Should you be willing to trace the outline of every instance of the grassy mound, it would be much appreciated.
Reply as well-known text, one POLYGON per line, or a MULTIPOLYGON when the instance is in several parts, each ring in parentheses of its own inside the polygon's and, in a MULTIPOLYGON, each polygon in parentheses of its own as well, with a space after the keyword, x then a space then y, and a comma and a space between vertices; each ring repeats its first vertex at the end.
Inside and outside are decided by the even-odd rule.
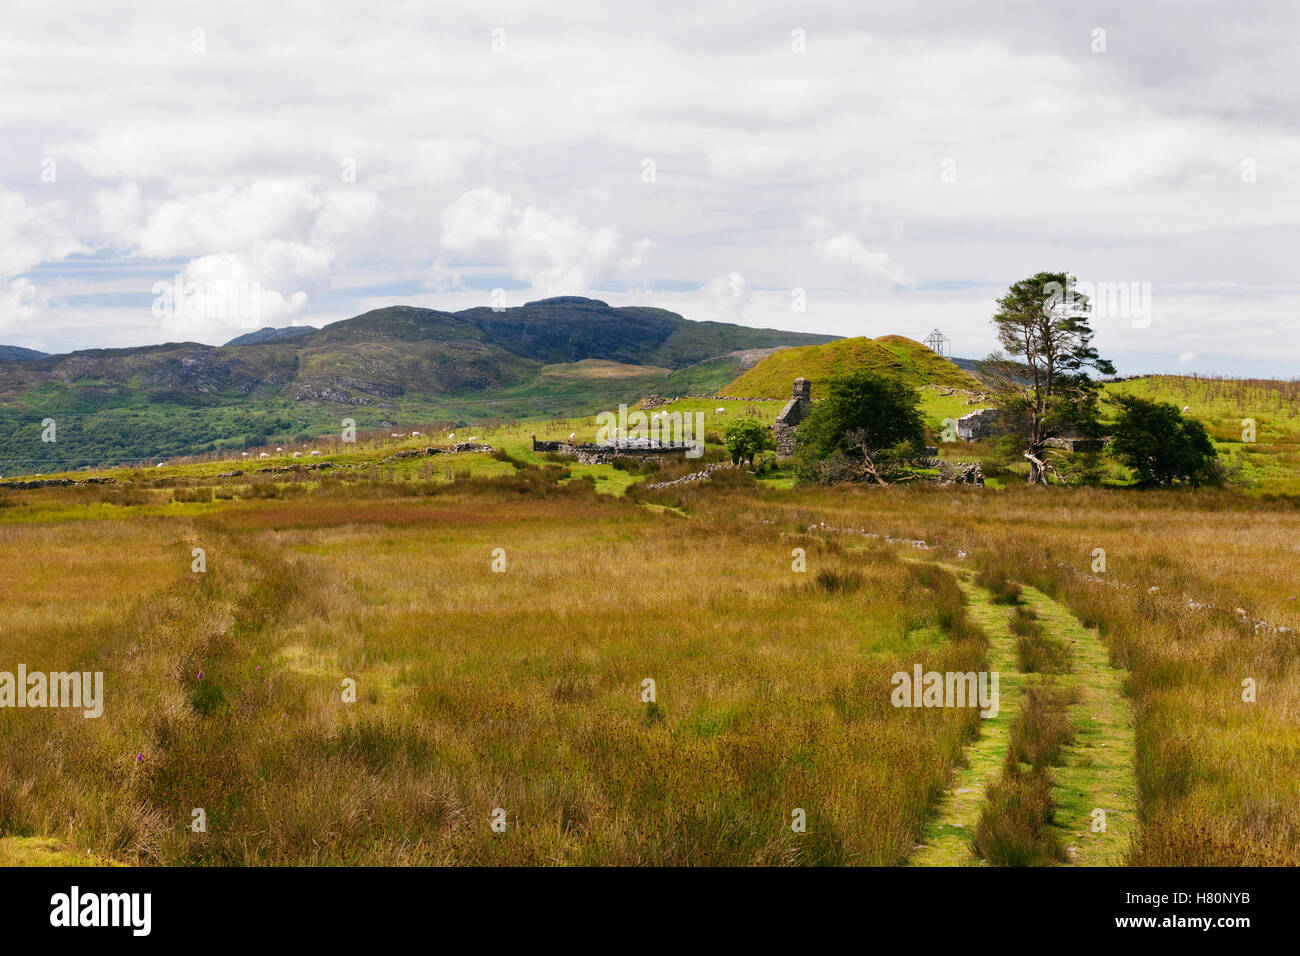
POLYGON ((901 336, 888 335, 875 339, 860 337, 840 340, 824 344, 781 349, 742 374, 718 392, 721 396, 783 398, 789 397, 793 380, 799 376, 812 381, 814 395, 830 379, 864 368, 897 375, 915 387, 931 384, 976 391, 981 387, 973 377, 924 345, 901 336))

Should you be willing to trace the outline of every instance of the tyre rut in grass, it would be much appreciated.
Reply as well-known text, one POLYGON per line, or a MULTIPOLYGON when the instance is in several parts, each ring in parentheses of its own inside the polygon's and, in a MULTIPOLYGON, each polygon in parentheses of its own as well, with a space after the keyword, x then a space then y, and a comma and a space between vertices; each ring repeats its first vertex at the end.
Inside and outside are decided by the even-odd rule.
POLYGON ((969 583, 965 569, 948 567, 963 578, 972 618, 989 636, 989 668, 1000 671, 1001 701, 998 716, 981 721, 981 737, 967 749, 967 762, 936 806, 936 813, 911 861, 911 865, 1045 864, 1122 865, 1135 823, 1136 796, 1132 712, 1120 689, 1124 673, 1109 666, 1106 650, 1095 632, 1084 628, 1067 610, 1042 593, 995 573, 969 583))

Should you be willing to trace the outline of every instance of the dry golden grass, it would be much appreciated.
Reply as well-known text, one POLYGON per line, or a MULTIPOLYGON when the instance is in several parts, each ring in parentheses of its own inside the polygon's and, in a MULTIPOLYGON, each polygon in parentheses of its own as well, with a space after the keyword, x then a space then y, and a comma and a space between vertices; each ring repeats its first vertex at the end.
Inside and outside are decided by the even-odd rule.
POLYGON ((5 576, 0 667, 104 670, 108 702, 99 721, 68 712, 0 710, 0 837, 40 838, 117 861, 170 863, 739 864, 898 863, 907 857, 978 720, 972 711, 893 709, 888 677, 898 669, 980 670, 986 647, 965 617, 956 583, 936 567, 896 560, 895 551, 964 564, 1044 590, 1101 631, 1115 662, 1127 669, 1136 718, 1141 822, 1133 862, 1176 865, 1300 862, 1300 509, 1219 492, 1191 494, 1015 489, 759 489, 736 477, 614 499, 535 470, 500 479, 266 485, 254 500, 174 501, 170 488, 98 488, 12 493, 0 497, 0 570, 5 576), (187 832, 192 807, 207 810, 208 834, 187 832), (207 549, 208 573, 190 573, 191 547, 207 549), (792 549, 807 550, 808 574, 791 572, 792 549), (357 702, 340 701, 342 678, 357 680, 357 702), (793 809, 807 811, 808 833, 791 832, 793 809), (657 681, 657 701, 639 699, 644 678, 657 681), (491 571, 494 548, 504 548, 507 571, 491 571), (495 807, 508 816, 504 834, 489 825, 495 807), (1096 548, 1106 550, 1106 572, 1091 572, 1096 548), (1259 687, 1255 702, 1242 700, 1246 678, 1259 687))
POLYGON ((782 528, 818 524, 928 542, 947 559, 966 551, 966 562, 1022 580, 1065 602, 1085 623, 1098 625, 1116 663, 1131 672, 1127 689, 1136 710, 1141 829, 1132 861, 1152 865, 1234 865, 1244 863, 1300 863, 1300 604, 1300 511, 1294 501, 1257 501, 1227 493, 1170 493, 1015 488, 996 493, 961 489, 839 489, 745 495, 744 503, 690 488, 659 500, 702 513, 739 511, 782 528), (1106 550, 1106 573, 1093 574, 1093 550, 1106 550), (1259 687, 1254 703, 1242 699, 1247 678, 1259 687))
POLYGON ((928 669, 979 670, 985 646, 965 622, 957 583, 943 572, 898 561, 888 549, 849 552, 817 536, 774 531, 731 512, 688 520, 597 495, 585 484, 543 494, 485 483, 428 497, 374 488, 328 489, 297 500, 174 505, 175 517, 99 520, 84 495, 36 494, 0 526, 0 552, 10 577, 34 582, 4 599, 7 647, 33 669, 71 665, 106 672, 106 713, 97 721, 62 711, 0 710, 0 836, 40 836, 121 860, 170 864, 890 864, 908 855, 976 720, 972 710, 896 710, 889 704, 890 674, 919 660, 928 669), (208 834, 187 832, 195 806, 207 812, 208 834), (207 573, 190 573, 192 547, 206 549, 207 573), (357 680, 357 702, 341 701, 342 678, 357 680), (794 548, 807 551, 808 573, 791 571, 794 548), (795 808, 806 811, 807 833, 790 829, 795 808), (653 705, 640 699, 646 677, 658 685, 653 705), (507 814, 504 834, 489 825, 498 806, 507 814), (491 570, 495 548, 505 549, 506 571, 491 570))

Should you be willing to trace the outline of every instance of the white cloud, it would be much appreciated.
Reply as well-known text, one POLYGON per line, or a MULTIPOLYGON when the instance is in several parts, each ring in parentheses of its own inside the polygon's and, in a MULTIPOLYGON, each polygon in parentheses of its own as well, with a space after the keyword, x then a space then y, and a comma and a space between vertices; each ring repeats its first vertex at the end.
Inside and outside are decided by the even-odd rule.
POLYGON ((749 284, 743 275, 733 271, 716 277, 707 282, 702 288, 712 308, 714 318, 727 322, 738 322, 742 319, 751 299, 751 290, 749 284))
POLYGON ((621 241, 618 233, 606 227, 587 228, 570 217, 559 216, 530 206, 523 210, 516 224, 507 232, 507 260, 514 275, 525 280, 542 295, 574 294, 589 290, 594 279, 617 258, 621 241))
POLYGON ((6 283, 0 283, 0 331, 7 332, 24 331, 46 312, 48 305, 46 295, 28 279, 20 278, 6 283))
POLYGON ((62 259, 73 253, 86 251, 86 247, 75 235, 71 218, 65 204, 60 201, 29 202, 23 194, 7 189, 0 184, 0 278, 18 275, 45 261, 62 259))
POLYGON ((485 186, 466 192, 443 210, 441 215, 442 233, 441 240, 443 247, 453 252, 470 253, 502 242, 514 211, 514 204, 511 196, 485 186))
POLYGON ((484 186, 466 192, 442 211, 442 246, 453 253, 501 254, 511 275, 526 282, 537 295, 546 296, 587 293, 598 278, 625 274, 642 266, 654 243, 644 238, 629 245, 617 231, 603 226, 587 226, 574 218, 531 206, 517 207, 512 197, 484 186))
POLYGON ((852 266, 867 279, 873 281, 885 281, 898 285, 905 285, 910 282, 901 268, 896 265, 887 253, 867 249, 853 234, 844 233, 825 240, 818 245, 818 250, 821 255, 832 261, 847 263, 852 266))
POLYGON ((179 272, 186 309, 176 305, 173 290, 178 285, 173 275, 161 280, 163 292, 154 287, 153 313, 164 335, 199 341, 221 341, 250 328, 285 325, 304 316, 312 301, 320 301, 329 292, 331 271, 344 261, 348 251, 369 236, 378 214, 378 199, 372 192, 342 188, 326 191, 297 179, 261 181, 177 196, 147 208, 139 186, 133 183, 95 193, 94 202, 104 229, 113 236, 116 246, 134 255, 160 259, 189 258, 179 272))
MULTIPOLYGON (((833 331, 864 331, 864 309, 893 325, 870 331, 923 335, 931 325, 968 329, 968 354, 993 347, 987 316, 998 288, 1043 268, 1069 268, 1082 279, 1130 278, 1180 292, 1160 299, 1161 355, 1197 352, 1197 369, 1224 354, 1295 366, 1294 209, 1300 197, 1300 50, 1295 15, 1246 0, 1235 8, 1189 0, 1178 18, 1115 0, 1050 9, 998 0, 926 10, 894 0, 864 6, 807 0, 794 24, 786 7, 673 0, 648 8, 542 0, 495 13, 470 0, 448 0, 438 8, 342 0, 309 16, 246 0, 214 6, 144 0, 124 13, 87 0, 11 6, 1 35, 0 286, 15 311, 45 300, 40 321, 51 348, 134 343, 159 330, 147 307, 92 301, 95 293, 149 292, 141 260, 164 259, 162 267, 254 276, 277 297, 266 310, 288 320, 358 312, 394 289, 429 282, 448 306, 505 272, 539 293, 590 291, 612 301, 616 291, 751 322, 833 331), (749 299, 701 290, 732 270, 754 285, 749 299), (1093 55, 1087 40, 1095 23, 1106 23, 1112 52, 1093 55), (781 304, 792 287, 808 289, 808 313, 781 304), (38 157, 58 159, 58 183, 40 182, 38 157), (191 26, 207 29, 207 52, 191 52, 191 26), (791 52, 790 29, 807 29, 807 53, 791 52), (492 53, 491 30, 507 29, 506 52, 492 53), (655 158, 656 182, 641 182, 642 158, 655 158), (940 162, 954 158, 957 181, 941 182, 940 162), (355 160, 356 182, 341 176, 344 161, 355 160), (1257 354, 1254 336, 1281 344, 1257 354), (69 282, 91 297, 64 297, 69 282), (1233 334, 1249 315, 1251 335, 1233 334)), ((1142 348, 1136 332, 1122 325, 1098 329, 1099 348, 1142 348)))
POLYGON ((99 216, 99 226, 101 234, 121 242, 127 237, 136 235, 143 215, 140 186, 136 183, 130 182, 111 189, 104 189, 96 192, 92 199, 99 216))
POLYGON ((223 341, 243 332, 267 326, 284 326, 303 316, 311 298, 328 288, 330 256, 310 246, 274 240, 253 243, 247 253, 202 256, 187 263, 181 273, 182 296, 176 296, 174 278, 155 287, 154 311, 168 337, 202 341, 223 341))
POLYGON ((243 187, 228 186, 164 201, 152 212, 138 233, 134 244, 140 254, 151 257, 187 256, 247 247, 257 240, 273 237, 309 235, 325 203, 323 195, 303 181, 258 181, 243 187))

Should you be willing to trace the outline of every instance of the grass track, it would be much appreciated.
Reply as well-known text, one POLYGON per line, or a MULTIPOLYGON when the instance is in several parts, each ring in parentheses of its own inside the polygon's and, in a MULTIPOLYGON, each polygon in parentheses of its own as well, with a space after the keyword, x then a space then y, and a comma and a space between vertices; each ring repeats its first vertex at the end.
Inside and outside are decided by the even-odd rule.
POLYGON ((1073 672, 1058 676, 1058 683, 1078 690, 1078 700, 1069 710, 1078 734, 1073 744, 1064 749, 1062 766, 1055 768, 1053 795, 1057 804, 1054 826, 1060 829, 1062 842, 1074 865, 1099 866, 1123 866, 1136 821, 1137 791, 1135 773, 1136 757, 1132 708, 1121 692, 1125 672, 1110 666, 1107 651, 1096 631, 1085 628, 1067 609, 1039 591, 1025 585, 1022 597, 1052 634, 1071 643, 1073 672), (1092 832, 1092 811, 1099 808, 1105 811, 1105 831, 1092 832))
MULTIPOLYGON (((1121 691, 1124 672, 1109 665, 1108 653, 1095 631, 1086 628, 1064 607, 1036 589, 1025 586, 1021 597, 1054 636, 1071 644, 1073 671, 1055 678, 1058 684, 1077 689, 1078 699, 1069 712, 1078 732, 1074 743, 1064 749, 1062 765, 1053 769, 1053 796, 1057 805, 1054 822, 1073 866, 1123 866, 1136 822, 1135 742, 1132 709, 1121 691), (1105 810, 1105 830, 1093 833, 1093 809, 1105 810)), ((1019 711, 1019 702, 1026 680, 1035 679, 1018 671, 1015 638, 1008 629, 1009 607, 994 604, 990 592, 969 582, 970 570, 950 565, 939 565, 956 574, 969 601, 971 618, 989 635, 988 666, 1000 674, 1000 708, 997 716, 980 721, 981 737, 967 748, 965 765, 956 772, 952 786, 940 799, 920 845, 908 864, 915 866, 980 865, 970 845, 987 787, 999 779, 1007 750, 1009 730, 1019 711)))
POLYGON ((1015 637, 1008 630, 1006 608, 993 604, 989 592, 968 582, 968 570, 956 566, 939 565, 955 574, 968 599, 971 619, 988 635, 988 668, 999 673, 1000 708, 997 715, 980 721, 980 737, 966 749, 964 766, 956 771, 952 787, 938 800, 934 818, 926 828, 922 843, 908 863, 914 866, 959 866, 980 864, 971 849, 972 834, 980 815, 986 788, 999 779, 1006 753, 1010 728, 1016 717, 1023 675, 1017 670, 1015 637))

